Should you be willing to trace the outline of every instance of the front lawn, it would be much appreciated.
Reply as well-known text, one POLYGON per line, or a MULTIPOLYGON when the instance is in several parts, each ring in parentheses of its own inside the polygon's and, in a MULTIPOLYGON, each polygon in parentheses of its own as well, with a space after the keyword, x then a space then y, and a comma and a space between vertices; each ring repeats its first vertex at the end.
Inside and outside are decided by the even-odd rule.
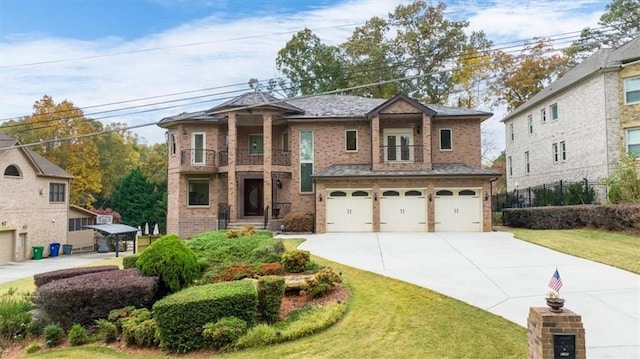
POLYGON ((561 230, 537 230, 503 227, 502 230, 510 232, 517 238, 568 254, 606 264, 635 273, 640 275, 640 237, 598 230, 583 229, 561 230))

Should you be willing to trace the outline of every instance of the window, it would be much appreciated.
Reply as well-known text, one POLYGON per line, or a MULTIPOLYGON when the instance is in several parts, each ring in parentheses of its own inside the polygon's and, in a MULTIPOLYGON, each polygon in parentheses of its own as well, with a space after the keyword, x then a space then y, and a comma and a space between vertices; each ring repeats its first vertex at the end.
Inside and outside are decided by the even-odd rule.
POLYGON ((83 226, 92 225, 94 224, 94 218, 92 217, 88 217, 84 218, 70 218, 69 221, 68 231, 72 232, 73 231, 87 230, 88 229, 83 226))
POLYGON ((640 76, 636 77, 628 78, 624 79, 624 98, 625 104, 629 104, 640 103, 640 76))
POLYGON ((440 150, 452 150, 452 130, 450 129, 440 129, 440 150))
POLYGON ((525 173, 530 173, 530 166, 529 155, 529 151, 527 151, 524 153, 525 161, 525 173))
POLYGON ((19 169, 14 165, 10 165, 6 167, 4 172, 4 176, 13 177, 21 177, 19 169))
POLYGON ((566 160, 566 146, 565 141, 561 141, 560 144, 560 150, 562 162, 566 160))
POLYGON ((636 128, 632 129, 626 129, 626 150, 628 154, 634 153, 640 158, 640 128, 636 128))
POLYGON ((209 206, 209 179, 188 179, 188 206, 209 206))
POLYGON ((345 133, 345 150, 348 151, 357 151, 357 145, 358 141, 357 136, 357 130, 346 130, 345 133))
POLYGON ((289 150, 289 137, 287 132, 284 132, 282 135, 282 151, 284 152, 288 152, 289 150))
POLYGON ((527 119, 528 121, 528 130, 529 134, 533 134, 533 119, 532 115, 528 115, 527 119))
POLYGON ((558 145, 557 143, 553 143, 552 145, 553 161, 554 162, 558 162, 559 160, 559 156, 558 145))
POLYGON ((205 151, 205 133, 192 133, 192 165, 202 165, 205 163, 205 159, 204 155, 205 151))
POLYGON ((412 144, 413 136, 411 130, 401 129, 389 129, 384 131, 384 145, 386 149, 384 152, 385 162, 390 162, 413 161, 413 148, 412 144))
POLYGON ((64 202, 66 201, 65 190, 66 185, 63 183, 50 183, 49 194, 49 201, 52 202, 64 202))
POLYGON ((553 121, 554 121, 558 119, 558 107, 557 103, 550 105, 551 119, 553 121))
POLYGON ((514 140, 514 125, 512 122, 509 126, 509 133, 510 141, 513 142, 514 140))
POLYGON ((170 151, 171 155, 175 155, 177 151, 176 144, 176 137, 175 133, 171 133, 170 136, 170 151))
POLYGON ((300 193, 309 193, 313 192, 313 183, 311 177, 313 170, 314 151, 313 140, 313 131, 300 131, 300 193))
POLYGON ((541 116, 541 121, 542 123, 546 123, 546 110, 547 109, 543 108, 540 110, 541 116))
POLYGON ((262 155, 264 151, 264 146, 263 135, 261 134, 250 134, 248 139, 249 143, 249 154, 252 155, 262 155))
POLYGON ((511 156, 508 156, 507 160, 508 168, 508 175, 511 176, 513 175, 512 158, 511 156))

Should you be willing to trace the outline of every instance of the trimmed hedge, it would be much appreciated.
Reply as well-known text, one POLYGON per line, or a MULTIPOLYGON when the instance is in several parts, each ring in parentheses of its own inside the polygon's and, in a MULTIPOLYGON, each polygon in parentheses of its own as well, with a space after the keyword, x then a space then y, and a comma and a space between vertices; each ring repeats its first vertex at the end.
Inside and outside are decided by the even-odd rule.
POLYGON ((177 235, 165 235, 155 241, 141 253, 136 263, 137 267, 144 276, 158 276, 167 291, 174 293, 192 284, 194 280, 200 276, 200 266, 194 253, 177 235))
POLYGON ((202 334, 203 327, 210 322, 216 322, 222 318, 232 316, 242 319, 250 326, 255 323, 257 306, 257 291, 253 283, 248 280, 218 283, 191 287, 163 298, 153 305, 153 315, 157 322, 160 345, 163 349, 179 352, 185 352, 203 347, 204 341, 202 334))
POLYGON ((284 216, 283 220, 286 232, 313 232, 314 228, 315 217, 313 213, 309 212, 289 212, 284 216))
POLYGON ((285 279, 281 276, 263 276, 258 279, 257 289, 258 293, 258 315, 260 319, 269 323, 274 323, 280 319, 280 309, 282 305, 282 302, 285 291, 285 279))
POLYGON ((133 254, 131 255, 130 255, 123 257, 123 268, 125 269, 136 268, 136 263, 140 255, 138 254, 133 254))
POLYGON ((60 323, 63 327, 68 328, 74 323, 90 325, 97 319, 106 318, 111 310, 131 305, 138 307, 150 306, 156 298, 159 282, 157 277, 142 277, 136 269, 127 269, 87 274, 63 279, 43 285, 36 290, 35 302, 48 316, 54 322, 60 323))
POLYGON ((589 227, 604 229, 613 231, 640 230, 640 204, 632 204, 630 205, 591 205, 521 208, 515 208, 503 209, 502 216, 503 224, 512 227, 534 229, 569 229, 589 227))
POLYGON ((106 265, 104 266, 84 267, 65 269, 47 272, 34 275, 34 282, 36 287, 39 287, 52 281, 68 278, 76 276, 107 271, 119 270, 119 267, 116 265, 106 265))

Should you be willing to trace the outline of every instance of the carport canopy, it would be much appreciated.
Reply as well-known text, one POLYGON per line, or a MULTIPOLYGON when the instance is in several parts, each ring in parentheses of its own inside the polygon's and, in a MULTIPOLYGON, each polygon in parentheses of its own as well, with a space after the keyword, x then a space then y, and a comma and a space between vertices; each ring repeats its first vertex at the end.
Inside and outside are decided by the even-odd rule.
MULTIPOLYGON (((98 224, 94 225, 87 225, 82 227, 93 229, 106 236, 117 236, 115 237, 126 235, 133 235, 134 241, 133 250, 135 254, 135 244, 135 235, 138 231, 138 229, 134 227, 123 224, 98 224)), ((116 245, 116 258, 118 255, 119 245, 116 245)))

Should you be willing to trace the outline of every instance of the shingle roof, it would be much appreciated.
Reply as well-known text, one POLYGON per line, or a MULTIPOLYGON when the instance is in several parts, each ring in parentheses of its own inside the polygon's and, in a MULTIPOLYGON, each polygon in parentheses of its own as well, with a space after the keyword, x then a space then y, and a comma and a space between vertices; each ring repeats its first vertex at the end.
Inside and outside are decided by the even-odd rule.
POLYGON ((247 107, 268 106, 280 108, 291 112, 298 113, 302 111, 286 101, 277 98, 267 93, 256 91, 254 92, 248 92, 236 97, 210 109, 205 112, 210 113, 215 113, 229 109, 240 107, 247 107))
MULTIPOLYGON (((73 178, 73 176, 65 171, 57 165, 30 149, 25 147, 16 149, 24 152, 29 157, 40 172, 40 175, 63 178, 73 178)), ((2 148, 10 147, 18 144, 20 142, 0 131, 0 153, 6 151, 2 148)))
POLYGON ((550 84, 519 107, 515 109, 501 120, 503 122, 527 110, 531 107, 564 90, 603 69, 618 67, 624 63, 640 59, 640 36, 622 46, 615 49, 601 49, 570 70, 563 76, 550 84))
POLYGON ((370 165, 363 165, 343 164, 333 165, 322 171, 316 173, 311 176, 315 178, 358 177, 440 177, 463 176, 478 176, 491 177, 500 176, 500 173, 457 163, 448 163, 444 164, 433 164, 433 170, 372 170, 370 165))

